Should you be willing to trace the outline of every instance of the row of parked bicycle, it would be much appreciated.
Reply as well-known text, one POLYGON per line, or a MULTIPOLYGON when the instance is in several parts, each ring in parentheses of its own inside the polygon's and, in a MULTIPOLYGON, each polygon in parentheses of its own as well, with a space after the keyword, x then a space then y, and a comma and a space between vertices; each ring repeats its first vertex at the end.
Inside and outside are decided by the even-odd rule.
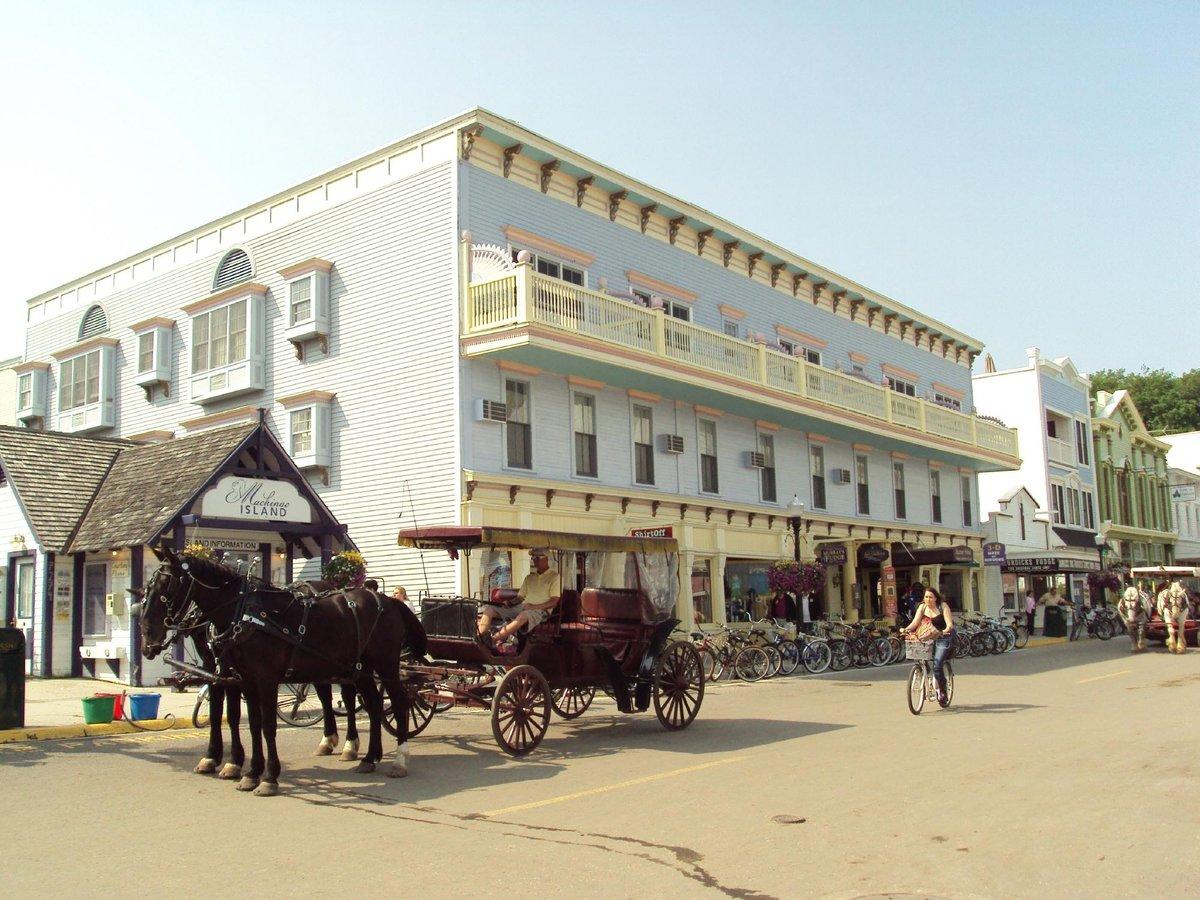
MULTIPOLYGON (((715 630, 692 632, 692 641, 700 654, 708 680, 713 681, 726 677, 749 681, 792 674, 801 669, 812 674, 858 667, 878 667, 905 661, 905 642, 897 626, 878 620, 850 623, 839 620, 813 623, 812 633, 796 633, 795 626, 783 620, 761 620, 743 629, 719 625, 715 630)), ((1000 654, 1024 647, 1030 638, 1022 617, 1009 622, 986 616, 960 616, 956 620, 954 656, 961 657, 1000 654)))

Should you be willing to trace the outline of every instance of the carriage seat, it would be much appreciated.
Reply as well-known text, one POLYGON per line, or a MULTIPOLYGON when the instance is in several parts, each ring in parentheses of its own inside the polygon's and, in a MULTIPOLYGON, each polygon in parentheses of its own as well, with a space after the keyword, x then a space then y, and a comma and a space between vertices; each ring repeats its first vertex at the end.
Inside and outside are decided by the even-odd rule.
POLYGON ((491 590, 490 595, 490 603, 500 606, 511 606, 517 602, 518 594, 518 590, 513 588, 508 588, 496 587, 491 590))
POLYGON ((641 624, 649 619, 649 599, 645 592, 636 589, 598 588, 586 588, 580 595, 580 611, 582 620, 601 620, 617 623, 641 624))

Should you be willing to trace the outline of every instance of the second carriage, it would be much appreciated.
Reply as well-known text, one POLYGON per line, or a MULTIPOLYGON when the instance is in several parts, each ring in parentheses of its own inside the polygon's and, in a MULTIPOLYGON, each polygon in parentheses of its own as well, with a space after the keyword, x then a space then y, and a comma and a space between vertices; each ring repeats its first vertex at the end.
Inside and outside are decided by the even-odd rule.
POLYGON ((611 696, 622 714, 653 710, 664 728, 676 732, 693 722, 703 701, 705 679, 700 655, 690 643, 670 638, 679 621, 674 616, 679 587, 677 542, 672 539, 588 535, 520 529, 467 526, 436 526, 400 531, 400 546, 448 552, 453 559, 465 556, 469 573, 471 553, 546 550, 555 560, 559 578, 558 601, 545 621, 522 635, 514 655, 502 655, 476 640, 478 613, 482 603, 513 603, 518 592, 509 586, 496 586, 484 571, 478 596, 472 596, 469 575, 465 596, 421 595, 421 617, 427 633, 430 663, 406 666, 406 677, 422 685, 413 724, 423 728, 436 709, 452 705, 490 709, 493 734, 499 747, 518 757, 535 750, 547 732, 551 710, 568 720, 585 713, 598 690, 611 696))

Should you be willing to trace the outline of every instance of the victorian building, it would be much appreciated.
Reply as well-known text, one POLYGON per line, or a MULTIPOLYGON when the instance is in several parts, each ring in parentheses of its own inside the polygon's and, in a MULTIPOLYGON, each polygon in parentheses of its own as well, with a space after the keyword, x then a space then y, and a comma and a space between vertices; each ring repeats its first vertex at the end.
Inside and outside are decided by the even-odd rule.
MULTIPOLYGON (((482 524, 610 534, 652 529, 678 537, 682 548, 680 616, 723 620, 765 591, 769 561, 793 557, 792 524, 799 530, 801 555, 831 562, 825 609, 853 616, 886 611, 891 585, 923 574, 968 608, 976 605, 981 535, 976 475, 1019 466, 1016 432, 997 420, 975 415, 971 367, 982 346, 967 334, 736 225, 488 112, 475 109, 29 300, 25 362, 18 368, 18 418, 29 426, 112 438, 167 439, 262 417, 377 573, 416 592, 466 590, 468 564, 395 546, 399 524, 482 524)), ((477 557, 468 563, 520 577, 523 561, 477 557)))

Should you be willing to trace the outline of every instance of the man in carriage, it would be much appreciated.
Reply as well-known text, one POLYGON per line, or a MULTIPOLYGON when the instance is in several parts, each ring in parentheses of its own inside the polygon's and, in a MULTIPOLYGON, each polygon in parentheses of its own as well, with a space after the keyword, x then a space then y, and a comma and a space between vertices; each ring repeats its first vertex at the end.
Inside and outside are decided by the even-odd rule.
POLYGON ((511 637, 526 628, 531 629, 544 622, 559 601, 560 583, 558 570, 550 566, 548 548, 536 548, 529 551, 532 569, 526 577, 517 593, 517 603, 507 606, 488 604, 482 608, 478 622, 478 641, 489 649, 503 647, 511 637), (489 636, 492 622, 501 619, 505 624, 493 635, 489 636))

